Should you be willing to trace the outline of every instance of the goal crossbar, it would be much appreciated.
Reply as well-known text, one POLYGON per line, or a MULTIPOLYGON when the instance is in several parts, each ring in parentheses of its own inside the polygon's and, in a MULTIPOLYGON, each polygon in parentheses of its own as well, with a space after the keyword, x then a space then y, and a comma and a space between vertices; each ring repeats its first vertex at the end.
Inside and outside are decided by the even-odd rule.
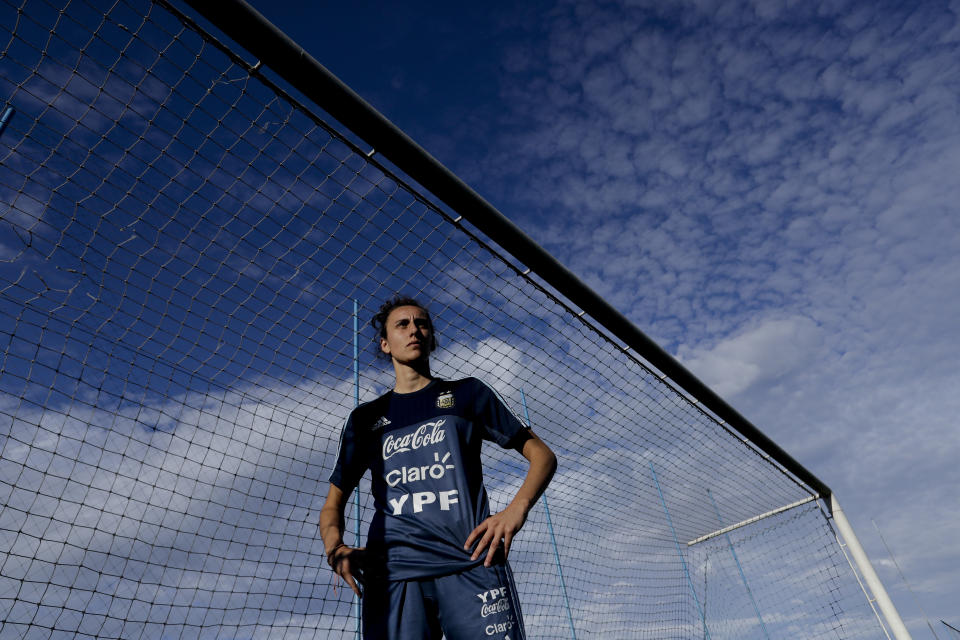
POLYGON ((276 73, 371 145, 378 155, 383 156, 492 239, 503 249, 585 312, 647 363, 652 365, 676 385, 765 453, 796 478, 826 500, 832 492, 830 488, 712 390, 488 202, 351 89, 244 0, 225 0, 221 2, 184 1, 276 73))

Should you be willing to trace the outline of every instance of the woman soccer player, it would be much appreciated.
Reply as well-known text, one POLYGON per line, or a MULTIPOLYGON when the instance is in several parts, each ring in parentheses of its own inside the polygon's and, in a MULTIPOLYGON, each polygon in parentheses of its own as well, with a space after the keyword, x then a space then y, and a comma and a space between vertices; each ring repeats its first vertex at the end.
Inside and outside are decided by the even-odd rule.
POLYGON ((320 518, 320 529, 330 566, 360 597, 363 585, 363 629, 365 640, 439 639, 442 635, 448 640, 525 640, 519 603, 507 559, 512 540, 524 524, 529 511, 548 484, 557 466, 554 453, 506 407, 494 390, 473 377, 449 382, 431 376, 429 358, 437 343, 427 308, 410 298, 395 298, 382 306, 371 322, 379 335, 380 350, 391 359, 395 374, 394 390, 353 410, 343 429, 339 453, 320 518), (530 463, 526 477, 510 504, 502 512, 490 516, 479 453, 483 439, 517 451, 530 463), (343 543, 344 510, 348 497, 369 468, 375 509, 365 548, 351 548, 343 543))

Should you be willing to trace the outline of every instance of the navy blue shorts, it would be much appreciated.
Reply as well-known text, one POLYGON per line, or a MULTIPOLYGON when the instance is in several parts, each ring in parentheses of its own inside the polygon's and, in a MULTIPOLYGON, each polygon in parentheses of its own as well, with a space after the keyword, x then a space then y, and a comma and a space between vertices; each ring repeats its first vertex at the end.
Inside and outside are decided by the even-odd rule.
POLYGON ((367 583, 363 598, 363 631, 365 640, 438 640, 443 637, 447 640, 525 640, 521 611, 511 572, 508 565, 501 564, 488 567, 481 565, 459 573, 436 577, 397 581, 367 583))

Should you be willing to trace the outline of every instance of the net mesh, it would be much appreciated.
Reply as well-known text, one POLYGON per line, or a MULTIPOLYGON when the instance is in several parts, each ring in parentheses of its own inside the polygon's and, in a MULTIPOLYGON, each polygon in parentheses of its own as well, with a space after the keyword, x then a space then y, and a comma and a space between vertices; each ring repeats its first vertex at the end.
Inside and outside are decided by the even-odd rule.
MULTIPOLYGON (((323 106, 299 104, 279 78, 251 65, 169 6, 147 2, 12 2, 0 1, 0 100, 13 109, 0 136, 0 637, 7 638, 352 638, 357 620, 351 592, 335 589, 316 527, 343 420, 354 405, 354 300, 360 316, 359 395, 366 402, 392 384, 390 371, 376 360, 367 319, 382 301, 399 291, 421 297, 433 313, 442 344, 433 364, 440 377, 478 376, 496 388, 518 413, 524 391, 532 425, 559 455, 560 468, 547 494, 557 544, 553 546, 542 504, 534 509, 511 554, 530 638, 571 637, 568 610, 579 638, 875 638, 883 636, 824 515, 814 502, 690 546, 687 541, 808 497, 807 490, 696 406, 467 227, 357 148, 323 120, 323 106)), ((523 458, 495 447, 483 451, 492 509, 505 506, 526 472, 523 458)), ((366 479, 360 486, 362 530, 372 514, 366 479)), ((358 528, 350 510, 346 529, 358 528)))

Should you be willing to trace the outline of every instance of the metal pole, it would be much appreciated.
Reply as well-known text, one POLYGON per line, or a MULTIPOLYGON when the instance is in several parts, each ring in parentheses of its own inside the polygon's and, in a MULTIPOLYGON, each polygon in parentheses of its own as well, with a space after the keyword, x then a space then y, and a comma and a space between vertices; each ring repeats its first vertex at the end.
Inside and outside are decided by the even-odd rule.
MULTIPOLYGON (((765 638, 770 639, 770 637, 762 617, 760 613, 759 608, 748 584, 740 562, 731 541, 728 533, 724 533, 727 542, 731 553, 734 559, 743 583, 754 608, 764 634, 765 638)), ((709 489, 707 489, 707 493, 716 512, 721 527, 723 527, 723 521, 717 504, 709 489)))
MULTIPOLYGON (((358 314, 358 302, 355 298, 353 301, 353 362, 354 384, 354 403, 355 409, 359 404, 359 341, 358 314)), ((360 547, 360 510, 359 487, 354 492, 355 529, 354 529, 356 545, 360 547)), ((362 624, 361 623, 361 604, 359 599, 354 593, 354 612, 356 616, 356 639, 360 640, 362 624)))
POLYGON ((530 238, 518 227, 352 90, 244 0, 183 0, 231 38, 354 133, 372 146, 375 150, 490 238, 606 329, 708 409, 825 499, 831 493, 829 488, 691 373, 611 305, 530 238))
POLYGON ((697 595, 683 554, 680 546, 677 534, 675 529, 658 480, 651 460, 649 463, 651 473, 654 481, 671 531, 675 542, 677 552, 680 558, 685 575, 696 605, 699 614, 703 623, 705 638, 709 640, 710 638, 704 613, 697 595))
POLYGON ((691 546, 729 532, 741 527, 746 526, 802 505, 817 500, 820 496, 812 495, 787 505, 774 509, 722 528, 716 531, 706 534, 688 542, 687 545, 691 546))
MULTIPOLYGON (((567 614, 571 633, 572 640, 576 640, 576 634, 567 592, 561 566, 557 543, 555 537, 545 490, 542 496, 542 500, 545 510, 548 529, 554 552, 555 561, 567 614)), ((531 425, 524 392, 521 388, 521 397, 524 414, 525 419, 528 425, 531 425)))
POLYGON ((14 112, 14 108, 11 106, 7 106, 0 117, 0 135, 1 137, 6 128, 14 112))
POLYGON ((887 593, 847 519, 835 495, 831 493, 830 500, 830 511, 840 533, 848 547, 856 565, 873 595, 881 612, 886 620, 891 631, 897 640, 913 640, 887 593))

